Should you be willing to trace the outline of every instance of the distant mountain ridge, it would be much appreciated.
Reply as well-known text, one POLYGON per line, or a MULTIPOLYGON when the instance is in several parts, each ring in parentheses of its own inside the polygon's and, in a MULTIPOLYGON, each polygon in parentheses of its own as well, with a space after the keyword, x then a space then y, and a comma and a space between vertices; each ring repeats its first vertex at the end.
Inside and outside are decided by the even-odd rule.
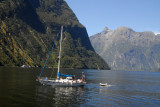
POLYGON ((152 32, 151 31, 141 32, 137 32, 131 29, 131 28, 124 27, 120 27, 115 30, 110 30, 107 28, 106 28, 101 32, 92 36, 90 36, 90 40, 92 45, 97 53, 106 61, 107 61, 111 69, 118 70, 157 70, 159 67, 160 69, 160 59, 159 55, 160 51, 160 35, 156 35, 152 32))
MULTIPOLYGON (((64 0, 0 0, 0 66, 20 66, 24 64, 32 66, 43 66, 44 63, 48 55, 53 43, 54 42, 62 24, 64 27, 64 32, 62 48, 62 68, 96 68, 98 62, 100 68, 109 69, 109 67, 99 55, 95 53, 93 48, 91 45, 86 29, 78 20, 76 16, 64 0)), ((59 42, 56 42, 55 46, 50 59, 47 64, 52 67, 57 67, 57 59, 59 47, 59 42)))

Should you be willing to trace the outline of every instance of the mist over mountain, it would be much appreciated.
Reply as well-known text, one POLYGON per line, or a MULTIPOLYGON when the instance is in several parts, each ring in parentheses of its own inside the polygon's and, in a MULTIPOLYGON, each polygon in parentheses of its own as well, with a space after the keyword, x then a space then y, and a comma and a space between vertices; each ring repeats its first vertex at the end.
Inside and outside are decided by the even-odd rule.
MULTIPOLYGON (((99 55, 95 53, 93 48, 91 45, 86 29, 78 20, 76 16, 64 0, 0 0, 0 66, 20 66, 24 64, 32 66, 43 66, 44 62, 45 62, 53 43, 54 42, 62 24, 64 27, 63 39, 62 48, 62 68, 97 68, 97 63, 101 69, 102 68, 109 69, 108 65, 104 61, 99 55)), ((59 47, 59 42, 56 42, 55 46, 50 59, 49 58, 48 66, 57 67, 57 59, 59 47)))
POLYGON ((115 30, 110 30, 107 28, 103 28, 105 29, 101 32, 90 37, 91 43, 96 52, 106 61, 107 61, 111 69, 118 70, 157 70, 159 67, 160 69, 160 59, 159 55, 160 51, 160 35, 155 35, 154 33, 150 31, 142 32, 137 32, 131 29, 131 28, 124 27, 120 27, 115 30))

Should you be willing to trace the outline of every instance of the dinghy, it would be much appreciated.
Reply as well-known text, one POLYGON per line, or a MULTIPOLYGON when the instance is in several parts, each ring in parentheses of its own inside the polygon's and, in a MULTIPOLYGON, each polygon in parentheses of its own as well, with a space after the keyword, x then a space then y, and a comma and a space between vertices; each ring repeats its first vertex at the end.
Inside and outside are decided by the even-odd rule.
POLYGON ((109 84, 105 83, 99 83, 100 86, 107 86, 109 84))

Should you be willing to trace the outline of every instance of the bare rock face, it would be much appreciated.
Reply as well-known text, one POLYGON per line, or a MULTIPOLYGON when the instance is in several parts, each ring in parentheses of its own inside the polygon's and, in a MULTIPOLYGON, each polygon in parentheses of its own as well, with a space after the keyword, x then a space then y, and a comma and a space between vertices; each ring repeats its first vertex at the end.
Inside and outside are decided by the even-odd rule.
POLYGON ((144 32, 136 32, 133 30, 129 28, 125 27, 120 27, 115 30, 114 31, 106 29, 106 28, 100 33, 94 35, 90 37, 90 40, 92 45, 97 53, 106 61, 107 61, 111 69, 118 70, 157 70, 159 67, 160 69, 160 59, 159 55, 160 51, 160 36, 159 34, 155 35, 154 33, 150 31, 144 32))

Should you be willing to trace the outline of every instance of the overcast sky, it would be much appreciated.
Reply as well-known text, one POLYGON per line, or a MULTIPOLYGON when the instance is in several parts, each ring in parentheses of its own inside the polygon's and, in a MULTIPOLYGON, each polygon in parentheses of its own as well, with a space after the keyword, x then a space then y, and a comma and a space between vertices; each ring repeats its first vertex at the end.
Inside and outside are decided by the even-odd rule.
POLYGON ((158 33, 160 32, 160 0, 65 0, 76 15, 79 20, 86 28, 89 35, 90 36, 97 33, 101 32, 104 28, 104 27, 108 27, 109 29, 113 30, 121 26, 129 27, 138 32, 148 31, 152 31, 158 33))

